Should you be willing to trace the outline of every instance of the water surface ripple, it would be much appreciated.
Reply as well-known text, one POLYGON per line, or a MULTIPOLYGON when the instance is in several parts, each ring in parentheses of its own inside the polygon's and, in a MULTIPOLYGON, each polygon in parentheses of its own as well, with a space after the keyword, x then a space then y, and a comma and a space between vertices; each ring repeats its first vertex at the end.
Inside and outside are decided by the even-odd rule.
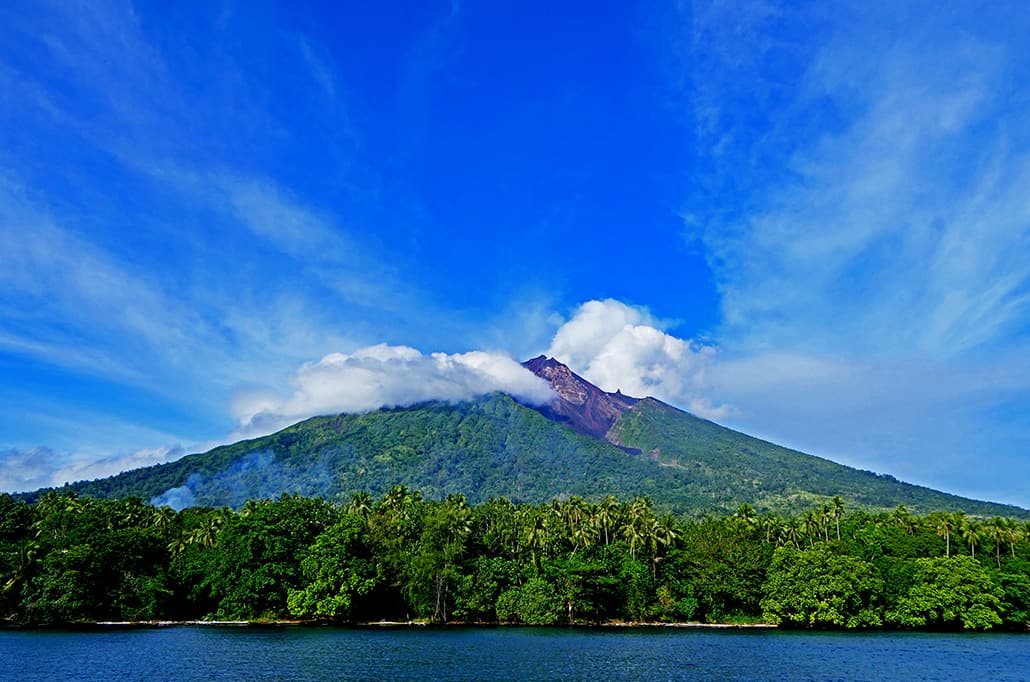
POLYGON ((1030 634, 829 633, 657 628, 621 629, 479 628, 410 628, 392 629, 174 627, 93 632, 43 631, 0 631, 0 680, 366 680, 935 680, 1030 680, 1030 634))

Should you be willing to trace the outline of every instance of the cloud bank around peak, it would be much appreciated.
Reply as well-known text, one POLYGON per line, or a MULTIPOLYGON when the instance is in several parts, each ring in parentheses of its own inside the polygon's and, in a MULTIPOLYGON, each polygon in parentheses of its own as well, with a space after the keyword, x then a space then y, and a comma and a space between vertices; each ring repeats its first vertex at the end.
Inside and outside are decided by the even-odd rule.
POLYGON ((684 408, 702 417, 720 420, 733 412, 727 404, 715 405, 708 396, 710 389, 706 375, 712 366, 717 352, 714 347, 671 335, 661 328, 662 324, 643 308, 631 306, 613 299, 589 301, 579 306, 573 316, 558 329, 547 353, 604 390, 611 391, 619 390, 637 397, 651 396, 684 408))
POLYGON ((432 400, 456 402, 499 391, 532 404, 544 404, 554 395, 547 382, 533 374, 507 355, 495 352, 477 351, 456 354, 434 353, 426 355, 411 347, 384 344, 360 348, 352 353, 330 353, 320 360, 302 365, 291 379, 293 391, 287 395, 268 390, 247 392, 237 396, 232 407, 239 424, 236 436, 245 437, 268 433, 311 416, 342 413, 362 413, 385 407, 401 407, 432 400))

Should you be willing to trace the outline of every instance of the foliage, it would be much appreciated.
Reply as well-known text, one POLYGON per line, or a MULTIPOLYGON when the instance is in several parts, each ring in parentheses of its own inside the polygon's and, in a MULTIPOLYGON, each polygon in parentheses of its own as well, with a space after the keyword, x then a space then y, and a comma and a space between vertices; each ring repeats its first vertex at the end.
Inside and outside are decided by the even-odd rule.
POLYGON ((856 557, 838 554, 827 544, 820 544, 812 547, 799 550, 789 545, 777 549, 768 571, 768 578, 764 587, 765 597, 761 603, 763 610, 772 622, 814 627, 834 626, 851 628, 877 626, 882 623, 877 602, 882 590, 882 581, 872 564, 856 557))
POLYGON ((336 512, 321 500, 284 495, 280 500, 249 502, 240 513, 231 517, 218 533, 216 541, 219 551, 208 575, 202 578, 218 601, 217 615, 222 618, 273 618, 287 615, 287 596, 291 590, 301 589, 305 582, 301 566, 309 550, 320 535, 335 519, 336 512))
POLYGON ((759 515, 751 505, 739 505, 732 515, 693 520, 660 514, 648 498, 590 500, 575 496, 539 504, 516 504, 501 497, 473 506, 459 493, 434 501, 400 484, 378 497, 362 492, 336 503, 293 495, 248 502, 240 509, 193 507, 178 512, 134 499, 108 500, 50 493, 33 505, 0 495, 0 617, 4 622, 41 625, 97 621, 218 618, 258 620, 288 617, 335 622, 419 619, 434 622, 470 621, 545 624, 703 620, 710 622, 772 622, 793 627, 855 628, 884 626, 983 629, 1026 629, 1030 612, 1030 547, 1024 525, 951 513, 954 528, 973 528, 976 541, 948 542, 941 534, 941 514, 919 516, 902 507, 874 514, 822 503, 798 516, 759 515))
MULTIPOLYGON (((830 522, 823 537, 836 533, 833 497, 850 508, 884 512, 903 503, 916 513, 963 508, 973 515, 1027 518, 1027 510, 960 498, 851 468, 762 441, 696 417, 649 398, 628 409, 608 434, 612 442, 580 434, 503 394, 492 394, 471 402, 424 404, 357 415, 337 415, 308 419, 269 436, 235 443, 168 463, 68 486, 60 490, 98 498, 138 497, 161 504, 239 508, 248 499, 274 498, 284 493, 317 496, 343 504, 355 489, 382 496, 398 483, 437 501, 461 493, 473 505, 504 497, 518 503, 538 504, 575 495, 596 502, 609 495, 624 499, 637 496, 651 498, 656 509, 694 518, 711 512, 730 513, 744 501, 759 511, 794 516, 815 506, 828 505, 830 522)), ((23 500, 37 501, 46 491, 22 495, 23 500)), ((959 543, 958 532, 947 542, 959 543)))
POLYGON ((378 577, 369 551, 365 524, 360 517, 345 513, 337 522, 318 535, 307 555, 301 562, 301 571, 306 584, 303 588, 290 590, 287 599, 287 608, 292 615, 302 618, 321 618, 335 620, 345 620, 350 617, 352 604, 356 599, 366 595, 375 588, 378 577))
POLYGON ((901 599, 896 610, 889 614, 890 620, 907 627, 961 627, 965 629, 985 630, 1003 624, 1000 615, 1001 593, 983 566, 971 556, 921 558, 915 560, 915 580, 907 595, 901 599))
POLYGON ((529 625, 552 625, 558 623, 562 613, 561 599, 551 584, 540 578, 532 578, 523 585, 508 590, 500 595, 497 605, 497 614, 500 622, 521 623, 529 625))

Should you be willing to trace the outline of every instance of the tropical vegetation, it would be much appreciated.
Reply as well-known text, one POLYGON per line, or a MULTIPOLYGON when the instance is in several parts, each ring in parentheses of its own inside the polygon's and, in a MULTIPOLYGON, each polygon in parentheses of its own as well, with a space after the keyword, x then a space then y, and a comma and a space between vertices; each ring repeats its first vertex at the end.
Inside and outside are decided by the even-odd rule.
POLYGON ((759 514, 747 503, 726 515, 687 519, 658 511, 647 497, 590 499, 574 496, 541 504, 517 504, 500 497, 473 506, 459 493, 434 500, 400 485, 377 497, 361 491, 342 503, 295 495, 245 502, 240 508, 189 507, 178 512, 133 498, 114 501, 52 492, 31 503, 0 495, 0 616, 9 625, 43 625, 87 622, 212 619, 272 620, 289 619, 334 623, 398 621, 552 624, 628 622, 764 622, 800 628, 1026 629, 1030 621, 1030 524, 1004 517, 976 517, 956 511, 917 515, 900 506, 887 513, 851 509, 840 497, 796 515, 759 514))
MULTIPOLYGON (((888 511, 901 503, 918 514, 957 508, 979 516, 1029 518, 1027 509, 966 499, 842 465, 763 441, 699 418, 650 398, 641 400, 623 414, 604 439, 578 433, 501 393, 462 403, 431 403, 370 413, 316 417, 261 438, 242 441, 160 465, 129 471, 113 477, 67 485, 57 491, 102 498, 138 498, 179 508, 192 505, 239 508, 250 499, 276 498, 285 493, 319 497, 345 505, 353 489, 382 496, 399 483, 435 499, 464 494, 471 505, 502 497, 517 503, 543 504, 554 498, 649 497, 657 510, 696 518, 708 513, 730 514, 741 501, 782 516, 798 515, 839 495, 853 510, 888 511)), ((26 501, 39 500, 48 490, 19 496, 26 501)))

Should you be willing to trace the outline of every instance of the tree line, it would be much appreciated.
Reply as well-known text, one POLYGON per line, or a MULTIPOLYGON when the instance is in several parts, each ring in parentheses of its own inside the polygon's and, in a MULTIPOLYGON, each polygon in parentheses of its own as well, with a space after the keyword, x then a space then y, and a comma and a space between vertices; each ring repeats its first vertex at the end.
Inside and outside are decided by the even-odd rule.
POLYGON ((239 509, 153 507, 136 498, 109 501, 51 492, 32 505, 0 494, 0 618, 9 625, 41 625, 104 621, 297 619, 337 623, 404 621, 547 624, 628 622, 769 622, 787 627, 840 628, 1026 629, 1030 623, 1030 524, 1006 518, 981 519, 959 513, 910 514, 902 505, 887 514, 847 509, 838 497, 795 517, 760 514, 744 503, 731 515, 688 520, 658 512, 648 499, 586 501, 578 496, 540 505, 516 504, 502 498, 471 506, 461 494, 433 501, 400 485, 378 498, 358 492, 344 506, 298 495, 248 502, 239 509))

